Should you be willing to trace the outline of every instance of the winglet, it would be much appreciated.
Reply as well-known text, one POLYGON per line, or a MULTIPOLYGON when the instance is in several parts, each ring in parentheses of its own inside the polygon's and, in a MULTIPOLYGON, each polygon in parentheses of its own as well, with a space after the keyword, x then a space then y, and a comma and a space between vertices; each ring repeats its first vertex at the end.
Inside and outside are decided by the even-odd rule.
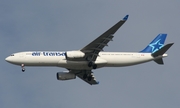
POLYGON ((130 15, 126 15, 123 19, 123 20, 127 20, 129 16, 130 15))
POLYGON ((98 84, 101 82, 97 81, 97 85, 98 84))

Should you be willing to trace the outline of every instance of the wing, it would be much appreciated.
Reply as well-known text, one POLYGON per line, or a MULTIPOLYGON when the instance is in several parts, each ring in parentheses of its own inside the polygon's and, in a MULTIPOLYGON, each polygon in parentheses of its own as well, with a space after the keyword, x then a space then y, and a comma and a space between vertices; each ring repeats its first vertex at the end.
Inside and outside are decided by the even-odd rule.
POLYGON ((70 72, 75 73, 78 77, 86 82, 91 85, 99 84, 98 80, 97 82, 93 74, 91 73, 94 73, 90 70, 70 70, 70 72))
POLYGON ((106 46, 108 46, 108 42, 113 40, 111 39, 115 36, 112 35, 115 34, 116 31, 125 23, 128 18, 128 15, 126 15, 126 16, 112 27, 108 30, 93 41, 83 48, 80 50, 85 53, 85 57, 88 58, 89 61, 95 61, 97 57, 99 52, 102 51, 104 50, 102 49, 106 46))

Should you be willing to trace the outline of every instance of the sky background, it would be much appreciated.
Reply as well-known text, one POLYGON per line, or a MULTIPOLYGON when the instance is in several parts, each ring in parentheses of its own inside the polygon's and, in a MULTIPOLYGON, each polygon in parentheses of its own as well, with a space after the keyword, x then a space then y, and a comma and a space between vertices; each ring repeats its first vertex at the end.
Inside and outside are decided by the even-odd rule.
POLYGON ((179 57, 180 53, 179 49, 180 43, 180 13, 180 0, 99 0, 95 1, 79 0, 28 0, 0 0, 0 70, 0 107, 3 108, 85 108, 180 108, 180 76, 179 57), (96 78, 100 83, 99 85, 91 86, 78 78, 74 80, 64 81, 58 81, 55 73, 65 71, 66 69, 55 67, 26 67, 26 73, 21 73, 21 67, 7 63, 4 59, 12 53, 23 51, 42 50, 55 50, 62 51, 80 49, 100 35, 124 17, 127 14, 129 14, 129 20, 115 33, 114 41, 109 43, 109 47, 104 48, 105 51, 139 51, 141 50, 160 33, 167 33, 168 35, 166 43, 174 42, 175 43, 167 52, 169 56, 164 59, 165 65, 162 66, 152 62, 147 63, 135 66, 119 68, 105 68, 94 70, 94 74, 96 78))

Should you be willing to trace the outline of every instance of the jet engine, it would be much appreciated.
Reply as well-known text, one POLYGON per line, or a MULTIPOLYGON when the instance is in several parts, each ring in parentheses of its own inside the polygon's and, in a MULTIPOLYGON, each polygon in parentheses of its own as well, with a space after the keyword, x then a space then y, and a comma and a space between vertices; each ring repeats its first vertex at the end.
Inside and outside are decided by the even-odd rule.
POLYGON ((59 72, 55 75, 57 76, 57 80, 66 80, 75 79, 76 77, 76 75, 72 73, 63 72, 59 72))
POLYGON ((82 52, 80 51, 67 51, 66 53, 66 57, 69 58, 82 58, 86 55, 82 52))

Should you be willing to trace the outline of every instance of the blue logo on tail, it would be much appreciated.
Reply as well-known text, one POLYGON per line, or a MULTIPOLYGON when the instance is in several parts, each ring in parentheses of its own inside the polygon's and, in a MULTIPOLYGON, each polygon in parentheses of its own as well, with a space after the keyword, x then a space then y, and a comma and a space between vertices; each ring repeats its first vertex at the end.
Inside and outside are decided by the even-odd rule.
POLYGON ((163 47, 164 45, 164 44, 167 34, 159 34, 146 48, 143 50, 139 52, 152 53, 153 53, 157 51, 163 47))
POLYGON ((157 51, 163 47, 165 45, 160 43, 161 39, 160 38, 157 42, 149 44, 149 48, 150 46, 152 50, 150 51, 153 53, 157 51))

